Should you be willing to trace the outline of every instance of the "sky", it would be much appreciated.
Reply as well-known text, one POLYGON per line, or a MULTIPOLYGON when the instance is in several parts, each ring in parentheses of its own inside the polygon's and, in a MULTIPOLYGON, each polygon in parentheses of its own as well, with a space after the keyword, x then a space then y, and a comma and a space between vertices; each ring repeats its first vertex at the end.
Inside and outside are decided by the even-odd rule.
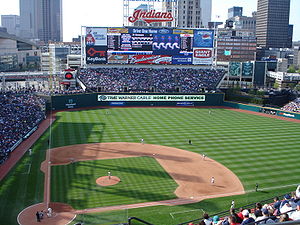
MULTIPOLYGON (((81 26, 120 27, 123 25, 123 0, 86 0, 82 1, 78 0, 63 0, 63 33, 64 41, 71 41, 72 38, 81 34, 81 26)), ((212 0, 212 21, 219 21, 224 22, 227 18, 228 7, 239 6, 243 7, 243 15, 250 16, 252 12, 257 10, 257 0, 212 0)), ((300 0, 291 0, 290 24, 294 24, 294 33, 293 40, 296 41, 300 40, 300 15, 299 11, 300 7, 300 0)), ((0 15, 8 15, 10 14, 19 15, 19 0, 0 0, 0 15)))

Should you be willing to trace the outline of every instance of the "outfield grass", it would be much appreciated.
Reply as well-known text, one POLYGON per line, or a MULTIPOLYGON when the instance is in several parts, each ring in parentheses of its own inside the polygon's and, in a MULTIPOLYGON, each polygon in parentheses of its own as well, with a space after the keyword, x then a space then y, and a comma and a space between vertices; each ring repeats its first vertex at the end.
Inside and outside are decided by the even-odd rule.
POLYGON ((51 179, 51 200, 54 202, 62 202, 70 204, 76 209, 92 208, 106 206, 129 204, 146 202, 172 199, 176 198, 174 192, 178 185, 153 157, 130 157, 128 158, 100 160, 94 160, 74 163, 68 165, 52 166, 51 179), (100 187, 95 183, 96 179, 102 176, 107 176, 109 170, 112 175, 120 178, 121 182, 116 185, 100 187))
MULTIPOLYGON (((130 210, 127 215, 138 216, 157 224, 174 224, 194 217, 190 213, 180 216, 185 210, 198 215, 198 209, 203 209, 209 212, 216 212, 229 207, 232 199, 234 198, 237 206, 243 205, 295 189, 297 184, 300 183, 299 176, 300 169, 298 165, 300 124, 232 111, 224 109, 213 109, 210 116, 207 109, 183 108, 115 108, 111 109, 90 110, 58 113, 58 119, 52 127, 52 141, 53 147, 84 143, 105 142, 139 142, 142 137, 146 143, 175 147, 199 153, 203 153, 226 166, 238 175, 248 193, 247 195, 208 200, 196 204, 172 207, 152 207, 130 210), (262 191, 257 193, 253 192, 256 182, 262 191), (188 139, 192 139, 193 145, 188 145, 188 139), (111 114, 106 114, 107 110, 111 114)), ((43 175, 39 170, 40 163, 45 157, 46 140, 48 139, 48 132, 34 145, 32 157, 26 155, 5 180, 0 182, 0 221, 4 224, 16 224, 16 215, 22 209, 32 204, 42 201, 43 181, 43 175), (30 174, 23 174, 29 161, 32 164, 30 174)), ((97 225, 97 216, 93 216, 95 223, 97 225)))

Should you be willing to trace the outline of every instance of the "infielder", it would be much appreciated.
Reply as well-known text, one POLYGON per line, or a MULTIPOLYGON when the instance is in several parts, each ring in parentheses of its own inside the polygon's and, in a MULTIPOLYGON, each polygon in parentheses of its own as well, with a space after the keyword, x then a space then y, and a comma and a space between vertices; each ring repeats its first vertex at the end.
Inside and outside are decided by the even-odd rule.
POLYGON ((215 182, 215 178, 213 177, 211 177, 211 184, 213 185, 215 182))

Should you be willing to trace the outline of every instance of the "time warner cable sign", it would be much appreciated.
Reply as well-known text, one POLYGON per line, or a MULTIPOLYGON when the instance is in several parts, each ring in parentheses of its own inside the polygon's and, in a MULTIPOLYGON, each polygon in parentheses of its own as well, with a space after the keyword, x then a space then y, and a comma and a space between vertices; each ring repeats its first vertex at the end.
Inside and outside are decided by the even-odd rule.
POLYGON ((200 102, 201 101, 205 101, 205 95, 98 95, 98 101, 145 101, 196 101, 200 102))

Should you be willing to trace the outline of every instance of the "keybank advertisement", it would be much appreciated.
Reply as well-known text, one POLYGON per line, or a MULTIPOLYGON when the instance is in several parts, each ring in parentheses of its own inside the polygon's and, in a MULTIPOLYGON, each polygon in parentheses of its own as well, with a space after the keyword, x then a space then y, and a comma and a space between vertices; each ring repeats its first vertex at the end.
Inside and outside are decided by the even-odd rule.
POLYGON ((113 102, 120 101, 178 101, 176 102, 183 101, 195 101, 199 102, 201 101, 205 101, 205 95, 98 95, 98 101, 115 101, 113 102))

